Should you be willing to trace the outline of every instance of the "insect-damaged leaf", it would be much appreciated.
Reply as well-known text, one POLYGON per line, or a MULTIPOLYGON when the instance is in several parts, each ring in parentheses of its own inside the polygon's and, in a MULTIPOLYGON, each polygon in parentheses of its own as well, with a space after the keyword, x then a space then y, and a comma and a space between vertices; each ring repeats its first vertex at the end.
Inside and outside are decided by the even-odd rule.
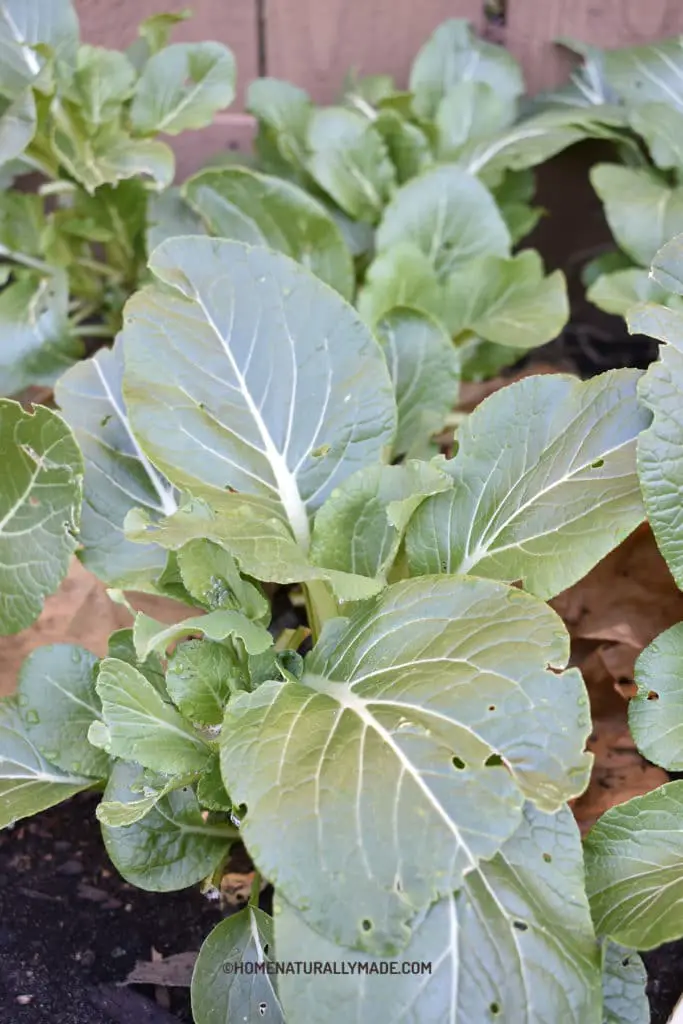
POLYGON ((307 660, 301 682, 264 683, 253 693, 230 700, 221 735, 221 764, 226 787, 234 801, 248 805, 242 829, 246 844, 262 870, 314 928, 343 944, 386 954, 402 947, 408 939, 407 922, 438 894, 447 895, 482 860, 490 859, 519 824, 524 794, 550 811, 585 786, 590 761, 583 748, 590 724, 583 682, 572 669, 558 676, 546 666, 565 666, 569 641, 554 613, 536 599, 488 580, 428 578, 395 585, 350 620, 332 620, 307 660))
POLYGON ((284 1024, 284 1017, 275 988, 268 973, 256 970, 256 966, 275 961, 272 918, 256 907, 248 906, 243 910, 223 921, 211 932, 201 948, 193 973, 191 994, 193 1016, 196 1024, 219 1024, 226 1021, 263 1021, 267 1024, 284 1024), (226 961, 239 966, 248 965, 242 970, 236 969, 230 974, 225 969, 226 961))
POLYGON ((414 970, 391 975, 387 963, 363 953, 343 949, 306 925, 302 917, 281 899, 276 903, 275 930, 278 959, 359 960, 364 966, 356 976, 322 975, 313 982, 304 976, 279 976, 278 987, 286 1011, 293 1020, 315 1020, 323 1024, 334 1024, 341 1019, 367 1024, 382 1020, 421 1022, 528 1024, 557 1019, 570 1024, 601 1024, 600 957, 585 894, 581 845, 578 830, 567 807, 551 816, 526 805, 522 822, 495 857, 467 875, 462 888, 433 905, 417 919, 408 947, 401 950, 400 959, 414 970), (432 965, 430 973, 420 973, 413 966, 420 963, 432 965))

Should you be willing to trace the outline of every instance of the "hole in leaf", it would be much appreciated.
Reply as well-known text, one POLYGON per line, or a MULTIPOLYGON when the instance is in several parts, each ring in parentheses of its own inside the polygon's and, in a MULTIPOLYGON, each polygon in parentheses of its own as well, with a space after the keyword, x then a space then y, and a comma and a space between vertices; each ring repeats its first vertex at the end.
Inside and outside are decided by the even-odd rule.
POLYGON ((267 955, 269 950, 269 944, 266 943, 263 947, 263 951, 264 955, 267 955))
POLYGON ((453 756, 452 761, 453 766, 457 769, 462 770, 466 768, 466 764, 461 758, 457 756, 453 756))
POLYGON ((492 704, 488 706, 488 711, 491 712, 495 711, 496 710, 496 706, 492 704))
POLYGON ((547 853, 543 853, 542 857, 543 857, 544 862, 549 863, 553 862, 552 861, 552 857, 551 855, 547 853))
POLYGON ((112 414, 107 414, 101 419, 100 424, 101 428, 105 427, 112 418, 112 414))
POLYGON ((647 700, 650 701, 654 701, 659 700, 659 695, 656 691, 650 690, 647 695, 647 700))
POLYGON ((485 762, 485 767, 499 766, 503 766, 503 761, 499 754, 494 754, 489 756, 485 762))
POLYGON ((500 1013, 500 1005, 496 1002, 491 1002, 489 1009, 492 1015, 497 1015, 500 1013))
POLYGON ((627 957, 622 960, 622 966, 627 967, 630 965, 630 959, 631 958, 627 957))
POLYGON ((521 921, 517 920, 512 923, 514 928, 520 931, 524 931, 528 930, 528 925, 521 921))
POLYGON ((363 919, 361 923, 362 930, 365 932, 368 932, 372 930, 372 921, 368 919, 363 919))
POLYGON ((604 462, 605 460, 601 458, 602 459, 598 459, 591 464, 591 468, 598 469, 598 468, 602 468, 604 466, 604 462))
POLYGON ((261 1016, 265 1016, 268 1006, 267 1008, 267 1003, 263 1002, 262 1002, 258 1004, 258 1011, 261 1016))

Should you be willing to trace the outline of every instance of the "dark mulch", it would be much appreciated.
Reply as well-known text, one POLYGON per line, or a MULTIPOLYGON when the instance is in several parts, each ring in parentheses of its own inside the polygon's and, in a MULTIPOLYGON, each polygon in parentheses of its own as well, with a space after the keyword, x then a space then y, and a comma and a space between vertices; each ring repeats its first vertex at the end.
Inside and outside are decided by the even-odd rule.
POLYGON ((98 797, 82 796, 0 834, 0 1020, 5 1024, 174 1024, 192 1021, 187 990, 167 989, 171 1004, 166 1010, 154 999, 154 988, 117 988, 138 960, 150 960, 152 947, 164 955, 196 950, 220 917, 219 910, 195 889, 169 894, 146 893, 125 883, 109 864, 94 814, 98 797))

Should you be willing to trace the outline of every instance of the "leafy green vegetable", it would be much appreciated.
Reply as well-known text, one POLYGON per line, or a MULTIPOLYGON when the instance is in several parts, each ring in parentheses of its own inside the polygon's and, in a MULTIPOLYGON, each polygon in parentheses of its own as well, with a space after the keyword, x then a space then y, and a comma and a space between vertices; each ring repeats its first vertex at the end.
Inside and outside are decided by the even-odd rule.
POLYGON ((418 54, 414 62, 410 79, 410 88, 414 97, 413 102, 417 113, 428 120, 437 113, 438 107, 453 87, 465 82, 485 83, 496 93, 513 101, 525 91, 520 69, 516 61, 505 49, 482 41, 474 37, 467 21, 460 19, 452 19, 439 26, 418 54))
POLYGON ((683 624, 679 623, 662 633, 642 652, 637 661, 635 677, 638 685, 638 694, 629 702, 629 722, 632 733, 640 751, 650 760, 672 771, 683 771, 683 689, 681 682, 683 663, 683 624))
POLYGON ((246 843, 257 852, 259 865, 314 928, 341 944, 387 954, 406 945, 409 919, 437 894, 446 895, 481 861, 489 859, 519 824, 523 792, 550 810, 584 787, 589 763, 581 748, 591 724, 586 712, 568 732, 562 702, 577 709, 584 699, 581 678, 571 670, 563 675, 562 700, 557 694, 557 677, 544 666, 563 667, 569 650, 552 612, 533 598, 488 581, 431 578, 396 585, 351 619, 331 622, 306 662, 301 682, 265 683, 252 694, 239 695, 228 704, 221 736, 221 765, 227 790, 249 809, 242 828, 246 843), (282 815, 302 824, 284 834, 275 830, 282 815), (538 722, 520 737, 516 714, 538 722), (347 912, 351 898, 362 911, 356 918, 347 912), (312 878, 309 857, 312 848, 319 866, 312 878), (480 607, 486 605, 489 626, 480 622, 480 607), (339 824, 350 819, 354 828, 340 830, 339 824), (409 867, 420 861, 419 875, 409 867), (552 714, 546 699, 553 692, 552 714), (487 670, 492 655, 497 669, 487 670))
POLYGON ((0 703, 0 828, 11 826, 18 820, 38 813, 62 801, 91 786, 93 779, 79 773, 65 772, 48 762, 30 739, 21 716, 21 710, 16 698, 3 698, 0 703))
MULTIPOLYGON (((165 892, 190 887, 209 875, 227 855, 235 836, 235 829, 229 824, 204 822, 194 792, 187 786, 168 793, 143 817, 129 825, 114 827, 102 824, 102 834, 107 852, 114 865, 126 881, 148 891, 165 892)), ((122 761, 115 764, 104 795, 105 802, 131 803, 139 801, 139 794, 131 789, 140 769, 122 761)))
POLYGON ((0 462, 3 468, 0 480, 0 629, 4 635, 16 633, 30 625, 39 615, 45 598, 55 590, 66 574, 70 558, 76 546, 74 534, 79 524, 83 472, 82 457, 72 434, 57 414, 45 408, 36 407, 32 413, 26 412, 15 401, 0 401, 0 462))
POLYGON ((144 548, 126 541, 123 531, 125 516, 133 508, 144 508, 156 518, 171 514, 178 508, 173 488, 152 465, 134 436, 121 390, 123 367, 121 343, 117 341, 112 350, 103 349, 92 358, 75 366, 58 381, 55 391, 57 401, 79 444, 85 460, 84 499, 81 528, 83 551, 79 554, 84 565, 112 586, 132 585, 159 574, 165 565, 165 554, 152 544, 144 548))
POLYGON ((184 772, 200 771, 208 762, 210 749, 197 731, 169 704, 165 703, 153 685, 132 665, 108 657, 101 664, 96 685, 97 693, 102 702, 102 718, 105 730, 97 729, 97 745, 103 747, 111 756, 123 757, 159 772, 184 772))
POLYGON ((221 44, 214 42, 173 44, 152 55, 143 69, 130 110, 131 125, 135 134, 148 135, 158 132, 175 135, 185 130, 202 128, 210 124, 216 112, 229 106, 235 96, 235 63, 231 51, 221 44))
POLYGON ((463 887, 433 905, 417 920, 409 945, 401 952, 401 961, 432 964, 430 975, 380 973, 378 960, 362 952, 344 950, 307 926, 302 917, 281 899, 276 905, 275 933, 278 959, 359 960, 377 973, 362 985, 356 976, 321 976, 314 987, 305 977, 282 975, 277 985, 289 1020, 316 1019, 326 1023, 348 1018, 366 1024, 382 1019, 397 1019, 405 1007, 410 1007, 415 1020, 456 1020, 471 1024, 494 1018, 508 1024, 541 1020, 548 1007, 565 1022, 600 1024, 600 962, 585 895, 580 841, 575 823, 567 808, 549 816, 526 804, 521 825, 493 859, 467 874, 463 887))
POLYGON ((637 371, 618 369, 584 383, 560 375, 531 377, 505 388, 482 403, 458 431, 458 454, 442 468, 453 478, 453 488, 423 501, 407 528, 407 552, 412 573, 470 573, 508 581, 522 580, 525 588, 543 598, 551 598, 581 578, 590 568, 630 533, 645 518, 636 475, 635 450, 638 432, 649 424, 649 415, 636 402, 637 371))
POLYGON ((613 942, 607 942, 604 949, 603 974, 603 995, 604 999, 603 1024, 649 1024, 651 1018, 649 1004, 645 989, 647 978, 645 966, 637 953, 613 942))
POLYGON ((295 185, 277 178, 256 173, 245 168, 233 167, 215 171, 204 171, 187 182, 183 191, 193 209, 200 215, 213 235, 271 248, 284 253, 301 263, 348 299, 353 295, 353 269, 351 257, 337 226, 322 206, 295 185))
POLYGON ((86 738, 90 724, 101 719, 100 703, 95 688, 98 660, 90 652, 72 645, 51 645, 34 650, 23 663, 18 684, 18 700, 26 736, 49 762, 65 772, 83 775, 97 779, 107 778, 109 771, 109 759, 103 752, 93 747, 86 738))
POLYGON ((241 1017, 245 1009, 258 1007, 259 1016, 271 1024, 284 1024, 285 1019, 271 978, 265 971, 256 973, 256 966, 274 962, 273 926, 271 918, 256 907, 249 905, 245 909, 223 921, 212 931, 202 947, 194 969, 192 981, 192 1010, 196 1024, 216 1024, 241 1017), (229 973, 225 968, 226 958, 230 964, 243 968, 229 973))
POLYGON ((681 869, 681 816, 683 812, 683 782, 671 782, 643 796, 634 798, 607 811, 589 833, 584 844, 587 874, 587 886, 596 931, 628 946, 647 950, 681 936, 681 922, 679 908, 683 883, 681 869))

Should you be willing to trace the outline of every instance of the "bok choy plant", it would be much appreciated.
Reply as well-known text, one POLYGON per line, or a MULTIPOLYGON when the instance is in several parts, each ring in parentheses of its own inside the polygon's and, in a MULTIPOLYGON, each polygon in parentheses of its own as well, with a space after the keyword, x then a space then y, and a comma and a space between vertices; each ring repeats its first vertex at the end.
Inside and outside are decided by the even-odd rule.
POLYGON ((616 246, 584 267, 584 279, 588 289, 588 298, 603 311, 624 316, 638 302, 663 303, 681 308, 681 299, 677 291, 670 292, 648 273, 658 251, 673 237, 683 231, 683 90, 683 49, 680 36, 653 44, 603 51, 593 47, 569 43, 584 59, 571 87, 549 98, 551 109, 562 109, 565 103, 584 102, 586 109, 603 109, 607 102, 621 112, 628 135, 623 137, 616 152, 621 162, 600 163, 591 169, 591 182, 602 203, 616 246))
POLYGON ((302 262, 354 302, 372 328, 396 305, 414 306, 434 318, 455 342, 466 379, 488 377, 559 334, 569 317, 565 281, 561 271, 546 275, 540 254, 533 250, 514 251, 543 213, 532 205, 534 191, 533 168, 579 140, 592 135, 611 137, 622 130, 624 114, 609 104, 588 108, 576 104, 519 118, 524 84, 518 63, 505 49, 477 39, 466 21, 456 18, 441 25, 420 51, 412 67, 409 91, 399 91, 390 76, 350 77, 337 105, 318 109, 300 87, 265 77, 250 85, 246 104, 258 123, 255 165, 206 169, 184 185, 181 195, 168 200, 155 240, 177 233, 195 217, 195 230, 277 249, 302 262))
POLYGON ((150 196, 170 185, 175 173, 173 151, 163 138, 210 124, 216 112, 232 103, 236 70, 231 52, 218 42, 167 44, 171 27, 186 15, 155 15, 141 24, 139 40, 125 53, 80 43, 77 18, 69 0, 6 0, 0 9, 0 207, 0 331, 0 394, 12 395, 33 384, 51 386, 63 370, 84 354, 84 340, 112 339, 120 327, 122 306, 144 277, 147 256, 145 236, 150 196), (38 174, 39 190, 33 194, 11 185, 29 173, 38 174))
MULTIPOLYGON (((617 940, 648 949, 683 936, 683 925, 679 911, 683 893, 683 871, 681 867, 681 822, 683 818, 683 781, 673 781, 643 796, 631 800, 608 811, 589 834, 586 847, 589 891, 596 926, 617 940)), ((657 253, 652 270, 653 288, 678 299, 674 307, 645 301, 633 307, 627 317, 631 332, 650 335, 661 342, 659 360, 651 366, 638 385, 642 402, 653 414, 652 425, 641 434, 638 443, 638 471, 648 517, 658 545, 678 586, 683 588, 683 573, 680 489, 683 470, 683 422, 681 416, 681 397, 683 393, 683 313, 679 302, 683 296, 683 235, 678 235, 657 253)), ((674 773, 683 770, 683 624, 676 624, 654 640, 641 654, 636 664, 637 694, 629 704, 629 725, 639 748, 646 758, 674 773)))
POLYGON ((492 395, 462 425, 453 459, 404 457, 430 429, 428 396, 440 387, 441 365, 415 353, 444 338, 442 328, 418 307, 387 309, 377 336, 339 290, 279 250, 191 234, 165 239, 151 255, 149 282, 128 301, 116 345, 70 368, 56 385, 59 412, 0 403, 0 446, 9 468, 0 485, 1 626, 8 633, 28 624, 64 572, 72 549, 114 588, 172 594, 187 605, 187 618, 170 628, 139 612, 131 629, 113 634, 105 659, 68 644, 39 649, 24 662, 17 694, 0 703, 0 806, 4 826, 87 789, 102 792, 97 814, 111 861, 127 881, 156 893, 216 881, 234 843, 244 842, 261 878, 275 887, 272 918, 252 900, 246 909, 218 925, 199 954, 191 990, 196 1024, 247 1019, 330 1022, 381 1020, 534 1022, 551 1018, 579 1024, 602 1024, 627 995, 637 1024, 646 1021, 642 966, 635 954, 609 943, 590 917, 579 832, 567 805, 588 784, 590 713, 582 677, 569 660, 569 635, 546 601, 581 577, 641 522, 644 512, 636 470, 636 439, 652 417, 637 401, 638 370, 612 371, 585 383, 563 375, 527 378, 492 395), (275 589, 300 590, 306 611, 304 628, 273 635, 270 600, 275 589), (296 961, 352 962, 368 982, 340 969, 315 978, 277 967, 296 961), (223 969, 226 961, 273 966, 249 979, 223 969), (385 969, 387 960, 430 964, 425 975, 385 969))

